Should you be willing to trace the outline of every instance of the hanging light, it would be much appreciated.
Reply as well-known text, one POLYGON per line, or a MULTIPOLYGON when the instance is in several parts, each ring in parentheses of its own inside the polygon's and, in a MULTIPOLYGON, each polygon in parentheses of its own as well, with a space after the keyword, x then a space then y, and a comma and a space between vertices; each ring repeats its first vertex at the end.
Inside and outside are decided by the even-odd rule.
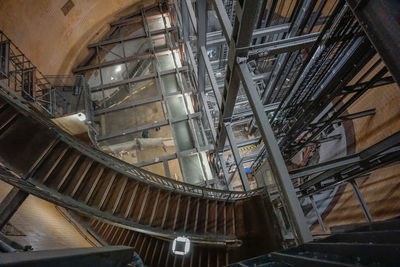
POLYGON ((76 118, 77 117, 79 121, 85 121, 86 119, 86 115, 84 113, 80 112, 76 114, 76 118))
POLYGON ((177 255, 186 255, 190 250, 190 240, 186 237, 177 237, 173 240, 172 247, 172 252, 177 255))

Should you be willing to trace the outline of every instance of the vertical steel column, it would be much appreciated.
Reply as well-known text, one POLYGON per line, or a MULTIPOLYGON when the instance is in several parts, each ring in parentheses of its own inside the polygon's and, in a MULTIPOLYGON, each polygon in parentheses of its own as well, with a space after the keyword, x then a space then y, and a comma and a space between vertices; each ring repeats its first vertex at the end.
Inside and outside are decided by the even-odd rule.
MULTIPOLYGON (((185 106, 186 112, 189 116, 190 112, 188 106, 189 106, 184 93, 184 87, 182 79, 182 75, 177 71, 178 67, 177 63, 178 61, 172 48, 173 47, 172 42, 170 35, 170 33, 166 30, 165 31, 165 37, 172 56, 176 72, 176 76, 177 82, 183 97, 185 106)), ((188 121, 190 132, 195 142, 195 147, 197 151, 199 154, 199 159, 202 165, 202 169, 205 180, 207 184, 207 173, 205 169, 208 162, 204 162, 204 161, 200 154, 201 152, 200 146, 198 138, 199 138, 196 132, 193 119, 189 118, 188 121)), ((164 28, 166 29, 167 27, 166 21, 164 15, 163 16, 164 28)), ((206 39, 206 28, 204 29, 201 28, 204 33, 204 43, 206 39)), ((207 12, 206 7, 206 3, 204 3, 205 7, 204 5, 205 19, 206 19, 207 12)), ((160 13, 162 13, 162 10, 160 6, 160 13)), ((202 1, 206 2, 206 0, 202 1)))
POLYGON ((232 33, 232 26, 222 0, 212 0, 213 5, 217 16, 219 20, 221 25, 222 31, 227 42, 229 43, 232 33))
POLYGON ((0 230, 4 227, 11 218, 22 204, 28 196, 29 194, 15 187, 13 187, 0 204, 0 230))
MULTIPOLYGON (((201 46, 199 51, 198 49, 198 57, 202 59, 202 63, 205 64, 205 67, 207 71, 212 89, 214 93, 215 98, 219 112, 220 112, 222 104, 222 99, 216 79, 213 70, 210 60, 209 60, 207 52, 205 46, 201 46)), ((204 78, 205 80, 205 75, 204 78)))
POLYGON ((241 77, 243 86, 251 106, 265 146, 267 150, 271 167, 274 173, 275 180, 278 186, 282 198, 286 207, 299 242, 307 242, 312 241, 312 237, 304 216, 301 206, 297 197, 282 155, 266 114, 265 114, 263 105, 246 63, 241 63, 236 74, 241 77))
POLYGON ((250 189, 248 179, 243 166, 242 161, 235 139, 232 128, 230 123, 225 123, 225 126, 227 133, 228 140, 231 147, 232 153, 236 163, 237 168, 243 187, 245 191, 249 191, 250 189))
POLYGON ((185 1, 188 13, 189 13, 190 20, 192 24, 193 28, 196 34, 197 32, 197 23, 194 10, 192 5, 191 0, 183 0, 181 1, 185 1))
POLYGON ((323 231, 323 232, 327 232, 327 230, 324 223, 322 218, 318 210, 318 208, 314 199, 312 195, 309 198, 311 202, 313 208, 316 214, 317 218, 318 221, 323 231))
MULTIPOLYGON (((237 57, 247 57, 248 49, 252 40, 253 30, 258 18, 260 12, 262 1, 248 0, 238 1, 236 7, 236 17, 234 26, 230 40, 229 47, 228 64, 226 73, 225 84, 219 122, 216 148, 219 152, 224 147, 227 134, 224 123, 231 121, 234 108, 239 89, 240 79, 238 75, 236 75, 238 66, 236 62, 237 57)), ((225 19, 220 20, 222 28, 228 29, 230 25, 230 21, 225 19)), ((220 18, 227 18, 226 11, 222 6, 217 12, 223 14, 220 18)))
POLYGON ((356 184, 355 180, 351 180, 349 183, 352 185, 354 192, 359 202, 364 214, 366 218, 369 223, 372 223, 373 221, 371 214, 369 212, 367 205, 364 200, 362 196, 360 191, 359 190, 357 183, 356 184))
MULTIPOLYGON (((145 32, 147 37, 146 38, 149 44, 150 49, 152 54, 152 58, 154 59, 153 65, 154 64, 153 68, 154 72, 156 75, 155 80, 155 84, 158 90, 161 92, 162 98, 161 102, 163 110, 165 116, 168 121, 174 141, 175 144, 176 140, 176 137, 173 130, 172 129, 172 125, 171 120, 169 117, 170 112, 165 98, 166 92, 162 82, 160 73, 159 68, 159 64, 157 56, 155 54, 155 50, 150 29, 149 28, 145 12, 145 9, 142 9, 141 12, 143 24, 143 28, 145 32)), ((181 154, 177 151, 177 156, 179 160, 180 155, 181 154)), ((168 47, 169 45, 166 35, 165 38, 168 47)), ((183 170, 180 164, 179 164, 182 174, 183 170)), ((174 52, 170 49, 171 53, 173 53, 174 52)), ((162 12, 160 9, 160 13, 162 14, 162 12)), ((164 25, 165 27, 165 23, 164 21, 164 25)))
POLYGON ((197 24, 197 51, 198 65, 197 63, 198 71, 198 92, 204 92, 205 88, 205 68, 204 55, 200 53, 201 47, 205 46, 206 42, 207 22, 208 21, 207 14, 207 0, 197 0, 196 4, 197 24))
POLYGON ((226 167, 226 163, 224 159, 223 158, 223 153, 217 153, 221 166, 226 183, 228 190, 233 191, 233 187, 231 183, 230 177, 228 171, 226 167))
POLYGON ((189 41, 189 37, 190 31, 189 26, 190 28, 189 21, 189 17, 187 4, 185 0, 182 0, 181 3, 181 9, 182 21, 182 25, 181 25, 184 42, 185 42, 189 41))

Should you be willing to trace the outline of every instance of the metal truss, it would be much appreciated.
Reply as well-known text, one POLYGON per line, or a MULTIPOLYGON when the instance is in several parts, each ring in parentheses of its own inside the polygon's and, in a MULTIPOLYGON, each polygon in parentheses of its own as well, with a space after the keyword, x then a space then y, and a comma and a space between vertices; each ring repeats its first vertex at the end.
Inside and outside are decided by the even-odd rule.
MULTIPOLYGON (((180 25, 186 33, 185 46, 192 64, 197 57, 197 63, 193 66, 199 80, 198 86, 203 94, 203 103, 209 113, 208 120, 211 125, 216 125, 216 132, 212 131, 214 136, 216 153, 220 159, 216 164, 223 174, 229 186, 233 175, 227 176, 226 166, 232 171, 232 164, 224 161, 222 151, 231 150, 235 160, 233 170, 237 172, 244 190, 249 190, 249 181, 242 164, 251 162, 253 170, 266 159, 273 165, 281 195, 295 224, 296 231, 307 240, 307 234, 301 222, 303 215, 295 213, 299 210, 285 165, 285 161, 279 157, 281 150, 285 159, 289 160, 298 152, 308 146, 314 146, 342 138, 338 135, 328 136, 324 133, 333 125, 346 121, 375 115, 375 108, 347 115, 346 110, 369 89, 392 83, 397 79, 387 75, 387 68, 381 68, 381 62, 378 58, 369 70, 363 69, 376 53, 370 42, 365 36, 364 29, 357 19, 367 14, 371 4, 359 5, 356 10, 351 2, 348 7, 343 0, 333 1, 294 1, 293 8, 286 10, 288 17, 276 15, 283 11, 276 1, 258 1, 236 3, 234 18, 229 12, 231 1, 212 0, 211 3, 221 28, 210 32, 205 32, 207 25, 206 1, 197 1, 195 9, 190 1, 182 1, 182 8, 189 23, 180 25), (257 134, 260 141, 261 148, 257 155, 242 157, 237 149, 243 142, 236 142, 232 125, 247 123, 250 134, 257 134), (361 78, 351 85, 348 84, 356 75, 361 73, 361 78), (220 52, 216 60, 209 53, 215 50, 220 52), (371 73, 376 73, 371 79, 366 77, 371 73), (270 138, 275 134, 280 142, 270 138), (252 14, 246 13, 251 5, 252 14), (272 109, 267 109, 267 105, 274 105, 272 109), (229 52, 224 55, 225 47, 229 52), (195 39, 196 45, 190 45, 195 39)), ((351 165, 360 160, 358 154, 346 158, 291 172, 291 178, 296 179, 300 177, 351 165)), ((387 38, 396 31, 385 32, 387 38)), ((385 49, 374 43, 378 51, 385 49)), ((356 194, 358 189, 353 186, 356 194)))
MULTIPOLYGON (((178 138, 174 128, 183 123, 187 124, 188 134, 193 142, 193 148, 180 149, 176 146, 176 153, 138 163, 138 166, 146 166, 156 163, 163 162, 165 174, 170 175, 168 160, 179 159, 198 153, 205 179, 210 179, 213 174, 206 171, 209 165, 199 153, 207 153, 214 148, 210 136, 204 131, 214 131, 214 126, 204 118, 210 118, 209 111, 203 108, 204 105, 195 106, 197 101, 202 102, 204 94, 197 89, 199 83, 198 74, 194 75, 192 66, 196 63, 192 60, 191 64, 185 63, 189 54, 182 51, 180 26, 183 20, 188 18, 185 13, 175 9, 171 4, 166 5, 159 4, 146 7, 135 13, 110 24, 110 30, 102 41, 87 46, 92 52, 82 65, 76 68, 74 72, 83 73, 92 78, 94 73, 99 73, 99 82, 89 78, 93 107, 91 124, 95 129, 95 142, 100 145, 115 142, 119 140, 133 138, 142 132, 166 126, 170 128, 175 144, 178 138), (160 103, 164 117, 158 121, 130 127, 115 129, 110 132, 101 132, 99 126, 102 117, 111 115, 116 116, 119 112, 148 107, 160 103), (127 92, 138 84, 145 82, 156 84, 157 94, 149 97, 137 99, 133 97, 127 101, 112 102, 107 100, 107 95, 116 90, 127 92), (186 115, 175 115, 169 105, 169 99, 177 97, 183 100, 182 109, 186 109, 186 115), (120 68, 124 74, 118 78, 107 80, 104 73, 110 70, 120 68), (164 85, 164 80, 172 77, 176 82, 177 92, 172 92, 164 85), (159 58, 166 54, 170 55, 172 66, 160 68, 161 64, 159 58), (104 100, 93 100, 93 95, 97 95, 96 99, 101 98, 104 100), (188 102, 189 97, 193 103, 188 102), (136 47, 137 51, 131 51, 136 47), (180 58, 177 54, 184 57, 180 58)), ((188 33, 183 31, 184 38, 188 38, 188 33)), ((182 175, 184 171, 180 164, 182 175)))

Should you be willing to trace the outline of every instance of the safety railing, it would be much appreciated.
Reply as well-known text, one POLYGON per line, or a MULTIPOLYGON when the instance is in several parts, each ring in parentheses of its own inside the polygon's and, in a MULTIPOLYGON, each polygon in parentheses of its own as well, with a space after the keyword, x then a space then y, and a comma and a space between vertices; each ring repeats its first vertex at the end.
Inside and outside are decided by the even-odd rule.
POLYGON ((58 117, 66 114, 75 112, 81 108, 84 108, 82 104, 84 100, 80 100, 80 92, 86 83, 83 76, 67 76, 63 75, 49 76, 45 76, 7 36, 0 30, 0 79, 10 88, 25 99, 32 102, 38 109, 47 113, 51 117, 58 117), (72 90, 71 95, 77 97, 71 98, 62 93, 67 89, 72 90))
POLYGON ((23 111, 26 115, 39 122, 47 128, 55 132, 61 140, 81 153, 106 166, 131 178, 151 185, 157 187, 190 195, 218 200, 231 201, 248 198, 257 195, 265 194, 267 192, 265 188, 260 188, 250 191, 228 191, 208 188, 182 182, 158 175, 127 163, 109 155, 99 150, 95 149, 71 136, 62 130, 47 117, 42 113, 38 112, 37 108, 29 102, 25 100, 8 86, 4 81, 0 81, 0 96, 6 99, 19 110, 23 111))

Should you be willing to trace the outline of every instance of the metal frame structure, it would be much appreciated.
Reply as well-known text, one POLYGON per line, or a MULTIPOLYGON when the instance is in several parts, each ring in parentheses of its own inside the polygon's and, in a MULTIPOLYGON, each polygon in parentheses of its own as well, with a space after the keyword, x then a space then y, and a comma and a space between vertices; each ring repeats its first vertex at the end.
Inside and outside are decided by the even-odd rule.
MULTIPOLYGON (((286 16, 278 16, 284 9, 280 1, 233 1, 211 0, 207 9, 205 1, 197 1, 194 6, 190 1, 176 1, 176 5, 187 22, 177 26, 192 38, 185 37, 185 51, 191 61, 200 89, 208 93, 203 96, 207 108, 211 113, 210 124, 216 125, 214 136, 217 160, 216 164, 229 186, 236 175, 240 179, 242 187, 246 190, 250 189, 248 176, 244 171, 244 166, 250 166, 254 171, 266 160, 274 171, 278 191, 300 241, 309 240, 308 230, 295 194, 297 184, 291 184, 285 162, 307 147, 318 147, 321 143, 336 140, 341 136, 329 136, 333 125, 375 114, 375 108, 352 114, 344 113, 352 104, 370 89, 392 83, 397 79, 389 76, 380 59, 376 59, 376 52, 365 35, 365 31, 372 42, 376 41, 376 26, 366 30, 363 25, 378 23, 384 16, 386 6, 379 7, 383 12, 375 22, 369 15, 370 6, 379 4, 356 4, 349 0, 350 9, 344 0, 332 1, 292 1, 286 9, 286 16), (239 143, 235 139, 236 131, 232 127, 239 116, 238 124, 247 123, 249 134, 255 134, 259 144, 256 154, 243 156, 237 148, 239 143), (219 22, 219 29, 204 33, 213 14, 219 22), (226 162, 223 154, 226 149, 226 138, 235 162, 226 162), (361 77, 353 85, 349 82, 361 72, 361 77), (221 51, 216 59, 212 54, 214 50, 221 51), (226 172, 233 167, 237 174, 226 172), (266 105, 276 105, 270 110, 266 109, 266 105), (364 69, 370 61, 373 66, 364 69), (194 58, 199 60, 194 64, 194 58), (281 150, 284 157, 280 157, 281 150)), ((351 166, 359 161, 359 155, 352 155, 345 158, 297 170, 291 174, 293 179, 324 171, 332 178, 328 170, 351 166)), ((356 184, 351 183, 367 219, 371 221, 368 211, 356 184)), ((385 58, 390 53, 389 49, 374 43, 379 53, 383 50, 388 54, 382 56, 384 61, 388 60, 394 76, 396 65, 392 60, 385 58)), ((392 154, 378 157, 384 160, 380 167, 393 163, 392 154)), ((396 33, 394 26, 384 33, 386 38, 396 33)), ((392 10, 388 20, 395 18, 397 13, 392 10)), ((316 209, 319 222, 323 224, 321 216, 316 209)), ((311 195, 312 203, 317 206, 311 195)))
MULTIPOLYGON (((247 172, 248 168, 255 172, 264 163, 271 167, 274 192, 269 191, 288 216, 295 238, 299 243, 308 241, 312 238, 298 198, 309 197, 319 223, 326 230, 314 196, 319 192, 346 182, 351 184, 368 222, 373 221, 355 180, 378 168, 398 163, 399 154, 398 133, 357 154, 288 172, 287 165, 294 156, 309 148, 317 149, 321 143, 337 140, 340 136, 330 135, 335 124, 376 114, 374 108, 351 114, 346 113, 348 108, 370 89, 400 81, 396 47, 377 40, 398 39, 399 26, 395 23, 381 32, 377 25, 396 20, 398 14, 387 7, 398 7, 392 0, 386 7, 378 1, 337 0, 333 1, 299 0, 284 1, 226 0, 177 0, 172 3, 163 2, 142 9, 113 23, 103 40, 89 45, 91 53, 84 63, 75 69, 75 73, 84 74, 89 77, 90 93, 86 94, 86 108, 89 115, 90 130, 97 143, 169 125, 177 148, 179 136, 173 129, 178 123, 185 123, 193 144, 190 148, 178 149, 176 153, 140 162, 134 167, 119 161, 116 167, 140 179, 175 190, 216 199, 238 199, 260 193, 263 189, 251 190, 257 186, 247 172), (160 103, 164 116, 163 120, 105 133, 98 128, 99 117, 153 103, 160 103), (205 186, 217 188, 223 186, 230 191, 221 191, 179 182, 147 172, 139 168, 162 162, 166 176, 171 176, 167 161, 181 158, 198 154, 205 186), (147 81, 154 81, 158 95, 125 103, 107 103, 107 94, 112 91, 132 90, 135 84, 147 81), (167 99, 181 96, 184 115, 174 116, 167 99), (118 67, 124 69, 127 74, 107 79, 106 69, 118 67), (171 55, 173 65, 168 69, 161 69, 160 56, 171 55), (170 92, 164 82, 165 77, 173 77, 178 91, 170 92), (250 138, 242 140, 238 128, 243 125, 250 138), (238 148, 254 145, 253 153, 245 154, 238 148), (151 27, 153 18, 160 20, 161 28, 151 27), (141 44, 143 49, 129 52, 133 44, 141 44), (372 18, 372 10, 380 10, 379 16, 372 18), (99 101, 91 99, 94 95, 101 96, 99 101), (209 167, 213 177, 207 177, 209 167), (233 192, 240 187, 244 192, 233 192)), ((15 61, 19 55, 8 53, 8 42, 0 42, 0 75, 11 72, 5 56, 16 66, 30 62, 23 56, 22 61, 15 61)), ((22 70, 31 70, 34 66, 29 65, 22 70)), ((13 87, 12 79, 8 79, 8 86, 13 87)), ((93 155, 106 162, 104 156, 93 155)), ((88 153, 93 152, 78 147, 88 153)))
POLYGON ((195 156, 199 160, 203 178, 199 183, 211 181, 209 164, 206 160, 208 152, 213 150, 210 137, 205 133, 205 129, 213 128, 203 119, 206 115, 204 110, 195 103, 201 100, 201 94, 197 92, 195 85, 188 73, 189 69, 187 65, 181 65, 185 62, 180 54, 178 57, 179 47, 178 30, 176 26, 180 17, 174 11, 172 5, 160 3, 158 4, 142 8, 140 12, 122 18, 118 21, 111 24, 111 28, 103 41, 87 46, 93 52, 85 62, 74 70, 75 73, 82 73, 87 75, 91 90, 94 109, 91 123, 94 127, 95 142, 100 146, 106 143, 111 143, 120 138, 136 138, 141 132, 159 128, 164 126, 169 127, 176 147, 176 153, 137 163, 142 167, 162 162, 167 176, 170 176, 168 160, 179 159, 180 170, 185 178, 191 175, 185 175, 185 169, 182 161, 186 158, 195 156), (144 108, 160 104, 163 108, 164 120, 149 123, 106 133, 102 132, 101 128, 107 127, 107 122, 102 122, 109 114, 130 111, 134 112, 137 107, 144 108), (135 86, 148 80, 156 85, 157 95, 123 103, 110 104, 106 97, 107 91, 116 90, 121 92, 126 91, 132 91, 135 86), (179 148, 179 144, 178 127, 185 126, 187 135, 192 141, 192 147, 179 148), (178 97, 183 100, 182 108, 185 112, 180 115, 175 115, 169 104, 170 100, 178 97), (119 66, 124 74, 109 81, 104 77, 105 71, 119 66), (172 66, 161 68, 160 58, 164 55, 171 57, 172 66), (172 93, 170 88, 166 88, 167 79, 174 79, 177 91, 172 93), (93 84, 94 73, 98 73, 100 77, 99 84, 93 84), (101 94, 104 100, 93 100, 93 94, 101 94), (131 51, 132 47, 141 48, 136 51, 131 51))
MULTIPOLYGON (((51 117, 59 117, 64 115, 73 111, 86 109, 83 102, 85 97, 81 96, 87 92, 87 86, 82 76, 45 76, 7 36, 0 29, 0 79, 20 95, 29 101, 33 102, 51 117), (72 90, 77 88, 79 92, 74 98, 66 99, 62 91, 68 87, 72 90)), ((70 95, 72 96, 72 91, 70 95)))

